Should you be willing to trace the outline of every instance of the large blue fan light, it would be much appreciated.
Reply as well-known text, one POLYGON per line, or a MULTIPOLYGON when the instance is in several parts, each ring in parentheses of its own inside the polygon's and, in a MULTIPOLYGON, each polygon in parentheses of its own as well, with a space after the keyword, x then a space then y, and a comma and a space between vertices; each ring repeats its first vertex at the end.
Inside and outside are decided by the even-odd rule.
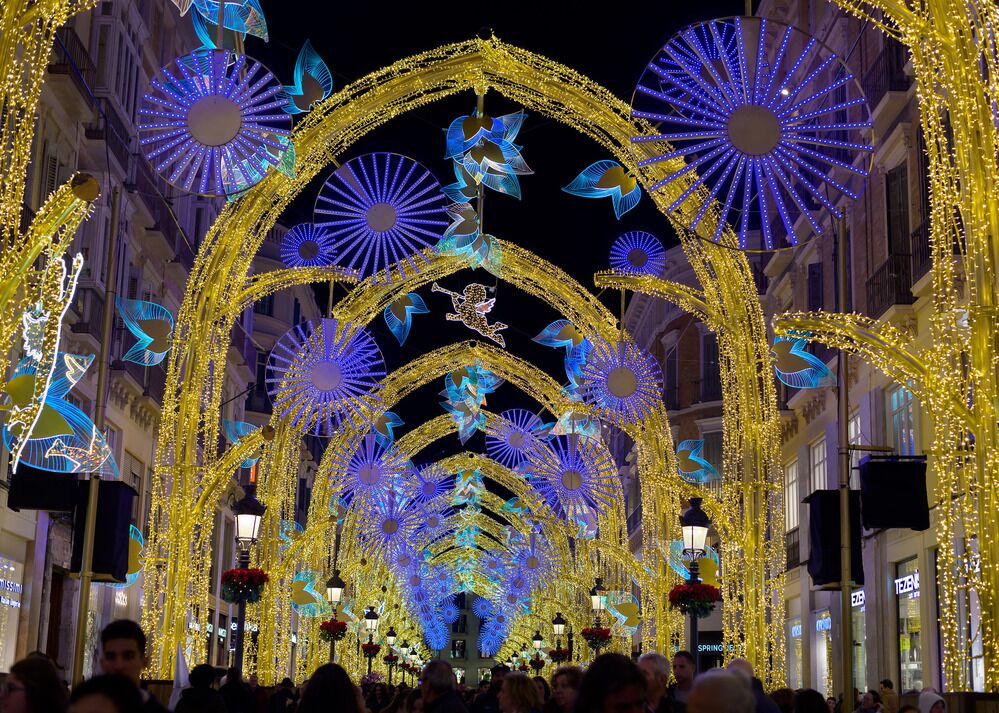
POLYGON ((737 17, 694 24, 672 37, 648 65, 637 86, 633 102, 633 116, 650 121, 655 132, 632 138, 638 146, 640 167, 666 161, 666 176, 648 187, 652 193, 678 181, 687 188, 668 208, 671 212, 680 208, 689 228, 701 235, 718 242, 727 224, 737 228, 740 248, 772 250, 796 245, 802 240, 823 234, 823 212, 839 218, 838 197, 856 199, 866 177, 872 151, 870 117, 860 86, 844 63, 820 41, 782 23, 755 17, 737 17))
POLYGON ((529 455, 530 481, 535 488, 557 512, 564 513, 568 520, 592 508, 602 512, 611 506, 615 495, 614 490, 617 470, 606 448, 597 440, 570 435, 554 438, 550 443, 550 448, 543 448, 529 455))
POLYGON ((511 409, 504 412, 487 426, 486 446, 488 455, 495 460, 508 468, 514 468, 526 460, 528 453, 541 445, 543 440, 547 438, 551 424, 545 424, 539 416, 525 409, 511 409))
POLYGON ((626 423, 636 422, 648 416, 659 401, 662 390, 662 373, 656 360, 649 354, 630 342, 610 343, 601 341, 596 343, 582 370, 581 394, 584 401, 599 408, 605 415, 626 423))

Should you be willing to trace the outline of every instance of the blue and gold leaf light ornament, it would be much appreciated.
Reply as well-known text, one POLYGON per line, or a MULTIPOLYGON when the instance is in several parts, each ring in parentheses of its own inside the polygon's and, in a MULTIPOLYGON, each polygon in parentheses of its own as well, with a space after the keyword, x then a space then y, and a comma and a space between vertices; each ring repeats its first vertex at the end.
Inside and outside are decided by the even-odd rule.
POLYGON ((596 510, 589 508, 581 508, 574 517, 577 528, 576 538, 583 540, 594 539, 599 533, 599 528, 596 510))
POLYGON ((807 336, 795 335, 797 336, 779 336, 775 337, 771 351, 777 378, 786 385, 793 388, 818 388, 835 385, 836 381, 827 365, 818 357, 806 351, 809 341, 807 336))
POLYGON ((568 410, 562 414, 551 430, 551 436, 564 436, 575 435, 582 438, 599 439, 601 430, 601 422, 586 411, 568 410))
MULTIPOLYGON (((512 143, 527 115, 520 113, 494 118, 487 115, 474 114, 460 117, 453 121, 447 132, 446 145, 446 157, 458 162, 463 170, 477 184, 482 184, 493 190, 520 198, 521 194, 518 175, 527 175, 533 173, 520 154, 520 147, 512 143)), ((463 182, 463 176, 459 175, 459 183, 463 182)))
POLYGON ((662 275, 666 266, 666 252, 658 238, 651 234, 643 231, 629 231, 617 238, 611 247, 609 263, 612 270, 619 273, 634 275, 646 275, 657 277, 662 275))
POLYGON ((464 444, 479 430, 485 430, 487 421, 485 415, 481 410, 478 404, 469 399, 457 401, 446 400, 441 402, 442 407, 450 414, 455 423, 460 441, 464 444))
POLYGON ((300 114, 308 112, 317 103, 329 97, 333 87, 333 78, 326 63, 313 48, 310 41, 306 40, 295 63, 292 85, 284 87, 282 96, 287 99, 283 109, 290 114, 300 114))
POLYGON ((565 369, 567 377, 573 390, 578 386, 582 378, 582 371, 592 347, 592 343, 568 320, 561 319, 553 322, 544 328, 533 340, 540 344, 556 348, 561 347, 565 349, 565 369))
POLYGON ((677 446, 677 468, 679 476, 688 483, 702 484, 720 479, 720 475, 714 466, 700 455, 704 446, 704 441, 699 439, 689 439, 680 442, 677 446))
POLYGON ((394 412, 386 411, 377 417, 372 425, 372 429, 380 445, 387 447, 395 441, 394 432, 395 428, 404 424, 403 420, 394 412))
POLYGON ((641 623, 641 614, 638 598, 629 592, 619 591, 609 591, 607 595, 606 608, 609 614, 615 618, 625 633, 629 635, 636 634, 641 623))
POLYGON ((299 616, 310 618, 328 616, 333 609, 325 596, 325 578, 318 572, 305 570, 294 574, 291 585, 291 607, 299 616))
POLYGON ((595 344, 582 369, 580 393, 584 402, 597 408, 603 416, 625 423, 634 423, 647 417, 660 400, 662 389, 662 373, 658 363, 652 356, 630 341, 614 343, 600 341, 595 344))
MULTIPOLYGON (((259 428, 258 426, 247 422, 222 419, 222 428, 228 442, 234 445, 241 439, 259 428)), ((245 459, 240 464, 239 468, 251 468, 258 462, 260 455, 245 459)))
MULTIPOLYGON (((223 27, 234 32, 256 36, 267 42, 268 34, 266 20, 259 0, 193 0, 193 6, 205 21, 217 26, 219 11, 219 3, 224 1, 223 16, 223 27)), ((185 2, 186 6, 191 7, 192 2, 185 2)))
POLYGON ((460 506, 480 507, 482 494, 486 491, 481 475, 477 470, 469 469, 458 473, 456 477, 452 500, 453 505, 460 506))
POLYGON ((505 501, 500 508, 500 512, 521 515, 525 515, 529 513, 529 510, 520 497, 514 497, 505 501))
POLYGON ((164 307, 150 301, 124 299, 116 296, 115 303, 119 315, 126 328, 137 338, 137 342, 128 349, 120 358, 124 361, 128 361, 146 366, 151 366, 161 363, 170 348, 174 323, 173 315, 164 307))
POLYGON ((468 525, 455 531, 454 536, 455 547, 463 547, 473 549, 477 547, 478 536, 481 531, 476 525, 468 525))
POLYGON ((279 540, 279 547, 286 548, 300 538, 304 531, 303 526, 294 519, 282 519, 280 523, 279 540))
POLYGON ((329 232, 311 223, 302 223, 291 228, 282 238, 280 249, 282 263, 288 268, 309 267, 329 267, 336 264, 336 253, 334 247, 334 240, 329 232))
POLYGON ((539 449, 528 456, 531 472, 531 484, 555 512, 563 516, 570 521, 579 513, 589 510, 605 511, 613 504, 617 482, 617 470, 611 457, 605 446, 596 440, 575 435, 554 437, 545 448, 539 449))
POLYGON ((407 338, 412 324, 412 314, 425 314, 430 312, 421 296, 413 291, 395 298, 383 311, 383 317, 386 324, 401 346, 407 338))
POLYGON ((565 192, 584 198, 611 198, 615 215, 618 219, 637 205, 641 197, 641 188, 635 178, 629 174, 620 163, 610 160, 600 160, 587 167, 569 184, 561 189, 565 192))
POLYGON ((525 409, 511 409, 501 413, 486 429, 486 446, 489 457, 508 468, 513 468, 527 459, 527 452, 540 446, 548 437, 552 424, 546 423, 537 415, 525 409))
MULTIPOLYGON (((684 580, 688 580, 690 575, 688 563, 691 557, 684 553, 684 546, 682 540, 673 540, 668 542, 668 552, 663 553, 671 568, 684 580)), ((699 575, 703 583, 718 586, 717 574, 720 561, 719 552, 709 545, 705 545, 705 555, 698 559, 699 569, 699 575)), ((659 549, 662 553, 662 544, 659 549)))
POLYGON ((112 588, 117 589, 124 589, 133 586, 138 580, 141 573, 144 562, 144 555, 145 541, 142 532, 134 525, 129 525, 129 544, 127 565, 126 572, 126 579, 124 583, 115 582, 108 585, 112 588))
POLYGON ((463 203, 467 204, 476 199, 478 195, 478 185, 472 175, 466 171, 460 161, 454 160, 452 163, 456 179, 456 183, 448 184, 441 189, 447 197, 454 203, 459 204, 463 203))
POLYGON ((335 494, 330 497, 329 509, 331 518, 335 520, 337 524, 343 524, 350 507, 346 499, 335 494))

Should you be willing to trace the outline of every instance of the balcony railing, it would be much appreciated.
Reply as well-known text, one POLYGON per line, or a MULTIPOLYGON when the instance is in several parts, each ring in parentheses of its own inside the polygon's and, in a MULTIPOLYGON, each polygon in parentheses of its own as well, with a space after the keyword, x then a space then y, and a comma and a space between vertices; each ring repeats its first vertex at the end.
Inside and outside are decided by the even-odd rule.
POLYGON ((674 410, 679 408, 679 388, 677 384, 664 389, 663 396, 664 404, 667 410, 674 410))
POLYGON ((97 290, 90 288, 80 288, 77 293, 75 310, 80 316, 80 320, 72 326, 71 331, 76 334, 86 334, 92 336, 99 344, 102 337, 102 327, 104 304, 104 300, 97 290))
POLYGON ((800 548, 799 529, 796 528, 785 533, 786 563, 787 570, 795 568, 800 565, 800 548))
POLYGON ((913 282, 917 281, 932 267, 932 252, 929 239, 929 220, 925 219, 910 235, 911 271, 913 282))
POLYGON ((905 59, 904 48, 897 42, 886 39, 885 47, 875 60, 862 81, 862 87, 869 107, 876 107, 888 91, 907 91, 911 82, 903 70, 905 59))
POLYGON ((57 39, 53 47, 53 60, 48 66, 48 73, 68 75, 89 105, 93 99, 91 88, 95 85, 96 75, 96 67, 90 56, 88 51, 82 40, 72 27, 63 27, 57 31, 57 39))
POLYGON ((118 114, 113 103, 102 97, 97 100, 98 112, 95 123, 87 127, 85 131, 86 137, 91 140, 104 141, 112 154, 116 157, 127 174, 130 169, 131 160, 130 141, 131 133, 127 128, 126 124, 118 114))
POLYGON ((870 316, 878 318, 891 306, 897 304, 905 305, 914 303, 914 298, 911 291, 912 284, 911 261, 911 255, 892 255, 881 265, 867 281, 866 285, 867 291, 868 308, 870 316))
POLYGON ((255 390, 250 392, 245 403, 245 410, 257 413, 271 414, 272 410, 271 402, 266 391, 257 391, 255 390))
POLYGON ((718 401, 722 399, 722 391, 720 378, 713 378, 700 381, 700 401, 705 402, 718 401))

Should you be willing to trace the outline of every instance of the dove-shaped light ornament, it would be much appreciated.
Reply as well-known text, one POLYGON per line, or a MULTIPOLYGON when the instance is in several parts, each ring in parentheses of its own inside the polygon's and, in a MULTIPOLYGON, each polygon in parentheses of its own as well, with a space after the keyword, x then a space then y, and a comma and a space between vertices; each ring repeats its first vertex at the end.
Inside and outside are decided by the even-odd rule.
POLYGON ((282 107, 286 113, 293 114, 307 113, 317 103, 329 97, 333 87, 333 80, 330 70, 324 61, 313 48, 310 41, 306 40, 299 54, 295 65, 292 85, 284 87, 283 95, 288 102, 282 107))
POLYGON ((386 324, 401 346, 407 340, 412 324, 412 314, 425 314, 430 312, 421 296, 413 291, 395 298, 383 311, 383 317, 386 324))
POLYGON ((174 324, 173 315, 163 306, 149 301, 124 299, 115 297, 116 308, 125 326, 137 339, 136 343, 129 348, 121 357, 122 361, 127 361, 151 367, 162 362, 171 345, 171 337, 174 324))
POLYGON ((306 570, 296 573, 292 581, 291 600, 291 607, 299 616, 310 618, 326 616, 332 611, 331 607, 324 594, 325 579, 320 573, 306 570))
POLYGON ((573 195, 586 198, 611 198, 615 215, 618 219, 637 205, 641 196, 641 189, 636 179, 628 174, 625 168, 615 161, 601 159, 587 167, 562 190, 573 195))
POLYGON ((820 358, 806 351, 809 340, 806 336, 795 335, 786 337, 782 336, 775 337, 771 351, 777 378, 786 385, 793 388, 819 388, 835 384, 835 379, 828 367, 820 358))
POLYGON ((704 441, 700 439, 689 439, 681 442, 677 445, 678 474, 684 480, 690 483, 700 484, 719 479, 720 475, 714 466, 700 455, 704 445, 704 441))
MULTIPOLYGON (((266 21, 259 0, 220 0, 224 2, 223 15, 223 28, 232 31, 256 36, 268 42, 268 33, 266 21)), ((203 18, 207 22, 217 26, 219 11, 219 0, 194 0, 190 2, 183 0, 183 4, 194 7, 203 18)), ((181 5, 178 0, 174 0, 175 4, 181 5)))
POLYGON ((404 421, 396 414, 390 411, 386 411, 375 419, 372 428, 377 442, 382 446, 386 448, 395 441, 394 434, 394 429, 399 426, 404 425, 404 421))

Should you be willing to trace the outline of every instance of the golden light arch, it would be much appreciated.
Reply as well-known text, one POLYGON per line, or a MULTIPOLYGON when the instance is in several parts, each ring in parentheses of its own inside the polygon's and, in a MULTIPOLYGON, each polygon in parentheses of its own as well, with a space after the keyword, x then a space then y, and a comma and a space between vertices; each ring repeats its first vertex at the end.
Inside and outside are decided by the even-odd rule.
MULTIPOLYGON (((236 305, 258 247, 283 210, 317 173, 368 131, 406 111, 468 89, 484 92, 490 88, 593 139, 648 184, 676 166, 668 162, 638 169, 629 138, 646 130, 629 118, 629 107, 599 85, 555 62, 492 38, 450 45, 411 57, 355 82, 316 108, 296 129, 297 171, 295 179, 273 173, 238 201, 228 205, 206 236, 188 282, 169 370, 154 475, 153 535, 147 549, 144 624, 154 633, 153 664, 157 676, 169 673, 176 641, 183 640, 189 607, 199 599, 203 582, 192 576, 188 562, 204 563, 211 523, 205 508, 195 516, 189 511, 216 459, 211 444, 217 443, 222 382, 221 373, 236 305)), ((770 362, 766 331, 748 263, 741 253, 703 243, 681 230, 683 247, 703 287, 699 297, 724 319, 719 346, 726 402, 725 415, 726 535, 735 544, 727 561, 725 638, 752 660, 766 683, 773 683, 783 666, 783 639, 767 622, 783 612, 782 512, 777 477, 777 439, 776 394, 771 379, 760 379, 759 370, 770 362)), ((663 527, 675 527, 678 504, 673 498, 657 499, 654 491, 666 481, 663 465, 673 457, 667 433, 652 445, 647 434, 638 440, 643 506, 643 552, 654 553, 663 527)), ((662 211, 689 185, 678 181, 651 196, 662 211)), ((584 293, 569 302, 581 311, 596 298, 584 293)))

